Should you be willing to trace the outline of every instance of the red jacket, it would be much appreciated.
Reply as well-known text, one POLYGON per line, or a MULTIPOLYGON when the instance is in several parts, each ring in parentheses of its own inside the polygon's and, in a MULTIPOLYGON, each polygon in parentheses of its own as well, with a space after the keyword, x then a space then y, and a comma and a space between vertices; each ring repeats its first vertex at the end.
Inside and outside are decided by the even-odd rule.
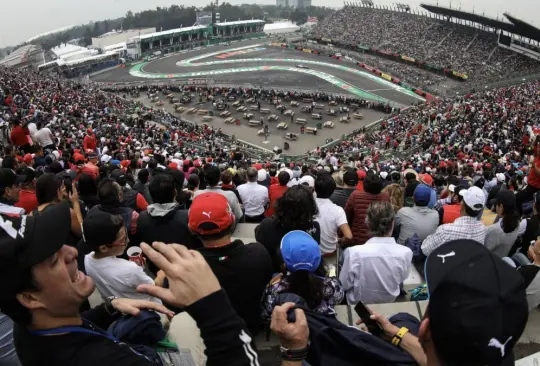
POLYGON ((10 136, 11 142, 15 145, 19 147, 23 146, 29 143, 28 140, 27 136, 29 135, 29 130, 20 126, 15 126, 12 130, 10 136))
POLYGON ((87 135, 84 137, 83 144, 84 152, 86 152, 89 150, 95 151, 96 150, 97 142, 95 135, 90 135, 92 136, 87 135))
POLYGON ((269 186, 269 206, 264 213, 265 217, 270 217, 274 214, 274 210, 275 204, 278 198, 280 198, 285 192, 288 188, 287 186, 282 186, 278 184, 273 184, 269 186))
POLYGON ((356 190, 349 197, 345 206, 345 211, 353 236, 352 241, 356 244, 363 244, 372 237, 370 231, 365 222, 367 210, 370 204, 379 201, 390 201, 388 194, 382 193, 375 195, 369 193, 356 190))
POLYGON ((35 191, 33 191, 21 189, 20 192, 19 197, 19 201, 15 203, 14 207, 19 207, 24 209, 26 213, 26 214, 30 214, 32 211, 38 207, 38 203, 35 191))

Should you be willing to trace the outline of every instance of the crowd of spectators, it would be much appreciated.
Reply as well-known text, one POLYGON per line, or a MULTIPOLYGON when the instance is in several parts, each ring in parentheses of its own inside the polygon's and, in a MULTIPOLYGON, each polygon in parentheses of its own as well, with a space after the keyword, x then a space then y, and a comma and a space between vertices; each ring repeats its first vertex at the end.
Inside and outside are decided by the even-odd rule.
MULTIPOLYGON (((161 322, 181 312, 192 317, 204 341, 208 365, 258 365, 253 338, 269 327, 280 337, 283 365, 318 364, 324 358, 355 364, 362 355, 385 364, 499 364, 513 361, 513 348, 527 324, 528 312, 540 305, 540 278, 537 274, 540 251, 540 142, 536 137, 539 113, 540 83, 535 82, 416 105, 385 121, 375 132, 362 132, 329 149, 310 152, 315 162, 253 161, 220 130, 181 121, 165 113, 129 103, 119 96, 73 82, 41 77, 30 72, 0 69, 0 101, 3 151, 0 172, 0 285, 0 362, 12 365, 97 365, 163 364, 180 351, 154 346, 164 338, 161 322), (390 303, 402 295, 402 286, 414 266, 429 278, 430 301, 424 319, 405 316, 408 322, 372 314, 382 331, 381 337, 340 325, 335 314, 339 304, 390 303), (251 244, 234 237, 235 227, 245 222, 256 224, 251 244), (96 288, 105 303, 90 310, 88 299, 96 288), (336 340, 343 339, 359 353, 349 357, 336 340), (485 225, 482 219, 488 207, 497 212, 496 220, 485 225), (140 339, 126 329, 145 329, 140 339), (145 322, 146 327, 136 327, 129 321, 145 322), (161 319, 144 308, 165 314, 161 319), (191 140, 199 144, 198 149, 187 145, 191 140)), ((278 92, 260 91, 267 99, 278 92)))
POLYGON ((525 73, 540 69, 538 61, 511 51, 498 47, 496 34, 488 33, 479 29, 435 19, 425 15, 359 6, 346 6, 319 22, 315 31, 316 36, 330 39, 334 42, 354 46, 358 44, 382 51, 401 54, 443 68, 449 68, 455 71, 467 74, 471 80, 485 80, 495 78, 502 78, 510 74, 525 73))

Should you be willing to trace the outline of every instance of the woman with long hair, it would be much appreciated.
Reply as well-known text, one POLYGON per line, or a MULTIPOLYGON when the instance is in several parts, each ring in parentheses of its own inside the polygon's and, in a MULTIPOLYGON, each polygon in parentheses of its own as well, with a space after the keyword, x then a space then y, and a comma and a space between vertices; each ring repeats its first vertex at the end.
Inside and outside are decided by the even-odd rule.
POLYGON ((282 238, 289 232, 295 230, 299 230, 304 231, 311 235, 316 242, 320 244, 320 228, 319 223, 315 221, 318 211, 313 194, 307 186, 301 185, 296 185, 288 189, 276 202, 274 214, 272 217, 266 218, 255 228, 255 235, 256 241, 262 243, 268 251, 272 259, 275 273, 281 271, 282 260, 279 254, 279 249, 282 238))
POLYGON ((328 277, 318 244, 310 235, 303 231, 295 230, 286 234, 281 241, 280 250, 284 264, 281 273, 274 277, 266 289, 262 299, 262 320, 268 322, 271 318, 273 309, 276 304, 276 297, 282 293, 292 293, 301 297, 306 303, 309 308, 319 313, 327 315, 335 315, 334 306, 340 304, 344 297, 344 292, 338 279, 334 277, 328 277))
POLYGON ((382 191, 383 193, 387 193, 388 194, 390 199, 390 203, 391 203, 395 213, 397 213, 397 211, 403 207, 404 198, 404 191, 402 187, 398 184, 396 182, 385 187, 382 191))
POLYGON ((496 198, 495 206, 497 215, 500 219, 486 228, 485 246, 494 254, 502 258, 507 256, 516 240, 519 233, 520 221, 520 215, 517 208, 516 195, 509 190, 504 189, 499 192, 496 198))

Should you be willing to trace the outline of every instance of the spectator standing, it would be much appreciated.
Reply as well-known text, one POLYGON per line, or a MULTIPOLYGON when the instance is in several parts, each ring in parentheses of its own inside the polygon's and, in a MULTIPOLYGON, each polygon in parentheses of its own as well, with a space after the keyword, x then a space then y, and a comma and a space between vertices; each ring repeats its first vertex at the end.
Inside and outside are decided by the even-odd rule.
POLYGON ((269 203, 268 207, 264 214, 266 218, 271 217, 274 213, 276 202, 279 198, 283 196, 288 187, 287 185, 290 179, 290 174, 286 171, 281 171, 278 175, 277 180, 279 181, 275 184, 271 184, 268 189, 269 203))
POLYGON ((315 182, 315 191, 317 196, 316 201, 318 210, 318 214, 316 220, 319 224, 321 228, 321 239, 320 248, 323 255, 331 255, 336 251, 338 243, 338 230, 340 230, 345 240, 349 240, 353 238, 344 210, 332 202, 330 198, 336 188, 336 183, 328 173, 319 173, 315 182))
POLYGON ((78 182, 78 187, 79 197, 81 201, 83 201, 87 208, 89 210, 98 204, 97 189, 97 183, 92 177, 87 174, 80 174, 78 182))
POLYGON ((227 169, 221 174, 221 182, 222 180, 221 189, 224 191, 229 191, 233 192, 236 196, 240 204, 242 204, 242 201, 237 189, 232 181, 233 177, 233 175, 231 171, 227 169))
MULTIPOLYGON (((217 166, 207 164, 204 169, 204 179, 207 185, 206 189, 196 190, 193 195, 193 199, 197 197, 200 193, 201 194, 209 192, 214 192, 222 195, 227 198, 227 200, 235 217, 237 222, 241 219, 243 215, 241 207, 239 202, 234 193, 230 191, 223 191, 219 186, 221 172, 217 166)), ((188 189, 189 187, 189 183, 192 178, 191 174, 188 179, 188 189)))
POLYGON ((86 135, 83 140, 83 144, 84 152, 88 154, 90 152, 94 152, 96 151, 97 143, 97 139, 92 129, 93 128, 88 128, 86 132, 86 135))
POLYGON ((357 175, 358 181, 356 188, 357 191, 363 192, 364 190, 364 181, 367 176, 366 170, 360 169, 356 171, 357 175))
POLYGON ((247 170, 247 174, 248 182, 238 187, 238 193, 239 193, 243 203, 245 212, 245 221, 249 223, 260 223, 264 218, 264 211, 268 204, 268 189, 264 186, 257 183, 258 175, 257 169, 253 167, 249 167, 247 170))
POLYGON ((358 183, 358 178, 357 174, 353 168, 347 168, 343 175, 343 189, 339 190, 336 189, 330 198, 331 201, 338 206, 344 209, 347 201, 350 196, 355 190, 358 183))
POLYGON ((524 229, 524 233, 516 243, 517 245, 512 250, 518 250, 523 253, 527 253, 531 242, 536 241, 540 234, 540 191, 534 194, 533 214, 530 218, 522 220, 520 224, 520 231, 524 229))
POLYGON ((344 293, 341 285, 337 278, 328 276, 321 257, 321 253, 318 244, 310 235, 303 231, 296 230, 288 233, 283 237, 280 248, 281 254, 285 265, 281 273, 274 277, 264 292, 262 304, 262 317, 265 322, 269 322, 275 303, 275 298, 281 293, 293 293, 303 298, 309 308, 318 313, 334 316, 336 314, 334 306, 340 304, 344 297, 344 293))
POLYGON ((113 296, 152 301, 161 304, 161 300, 146 294, 141 294, 136 291, 137 286, 143 284, 154 284, 154 280, 144 273, 143 268, 132 262, 118 257, 123 255, 129 242, 128 234, 126 230, 121 216, 113 215, 106 212, 99 212, 84 220, 83 225, 85 236, 85 243, 93 251, 85 256, 84 263, 86 274, 93 279, 103 299, 113 296))
POLYGON ((529 311, 533 310, 540 305, 540 271, 538 271, 538 267, 540 267, 540 239, 538 239, 528 246, 527 254, 532 264, 527 265, 523 265, 517 269, 522 275, 526 276, 528 272, 532 272, 534 274, 534 278, 532 280, 526 290, 527 300, 529 311))
POLYGON ((344 261, 339 277, 345 291, 349 304, 355 304, 361 301, 367 304, 384 303, 393 302, 400 293, 400 286, 409 275, 413 254, 410 248, 397 244, 392 235, 394 224, 394 213, 392 205, 384 200, 369 205, 366 215, 366 222, 373 237, 363 245, 357 245, 346 249, 343 254, 344 261))
MULTIPOLYGON (((143 197, 149 204, 152 203, 150 194, 148 190, 148 186, 149 178, 150 175, 148 170, 146 169, 140 169, 137 173, 137 179, 134 184, 132 188, 139 193, 143 195, 143 197)), ((183 187, 183 181, 182 183, 182 189, 183 187)))
POLYGON ((303 185, 297 185, 286 190, 283 195, 276 202, 275 210, 273 216, 265 219, 255 228, 255 237, 256 241, 264 245, 272 259, 274 274, 282 271, 282 259, 279 251, 282 239, 288 232, 295 230, 301 230, 306 232, 311 235, 316 242, 320 244, 321 229, 319 224, 315 219, 318 213, 318 209, 312 193, 309 188, 303 185))
POLYGON ((49 150, 51 151, 56 150, 56 146, 54 142, 55 137, 49 128, 43 126, 41 122, 37 122, 37 127, 38 131, 34 134, 37 143, 45 150, 49 150))
POLYGON ((397 241, 400 244, 405 244, 407 240, 411 238, 416 234, 419 240, 422 241, 429 235, 433 234, 436 230, 439 224, 439 217, 437 211, 428 208, 431 196, 432 189, 423 184, 419 184, 415 190, 413 195, 414 203, 414 207, 404 207, 400 209, 396 215, 395 222, 395 231, 400 232, 397 241))
POLYGON ((408 198, 412 198, 417 185, 420 184, 418 180, 418 176, 416 172, 415 171, 411 169, 407 169, 404 173, 405 182, 404 201, 404 205, 412 205, 412 202, 408 202, 407 200, 408 198))
POLYGON ((534 157, 531 158, 530 163, 529 173, 527 179, 527 187, 516 194, 516 198, 517 202, 517 207, 520 213, 522 212, 522 205, 527 202, 533 200, 533 196, 536 192, 540 191, 540 139, 535 140, 534 153, 534 157))
POLYGON ((389 201, 388 195, 384 193, 381 193, 383 184, 379 176, 372 173, 370 173, 366 178, 364 182, 364 191, 357 191, 353 192, 346 203, 345 210, 348 222, 351 226, 353 238, 352 243, 355 245, 364 243, 371 238, 370 231, 366 224, 366 215, 369 205, 378 201, 389 201))
POLYGON ((39 204, 36 195, 36 171, 30 168, 26 168, 22 173, 24 177, 24 182, 22 182, 19 194, 19 199, 14 206, 22 208, 25 210, 26 214, 30 214, 33 210, 37 208, 39 204))
POLYGON ((22 127, 19 120, 16 119, 12 121, 13 126, 10 135, 10 140, 13 145, 17 148, 23 150, 25 154, 27 153, 31 153, 32 147, 29 141, 29 132, 27 127, 22 127))
POLYGON ((391 183, 393 184, 386 185, 381 192, 387 194, 396 214, 403 206, 404 204, 403 193, 404 195, 404 190, 399 183, 391 183))
POLYGON ((227 200, 223 195, 215 192, 206 192, 195 197, 189 211, 189 227, 191 231, 198 235, 204 246, 199 250, 209 264, 220 283, 227 293, 235 310, 245 323, 253 336, 261 329, 260 304, 263 293, 272 276, 272 259, 262 244, 258 243, 245 244, 240 240, 232 240, 231 236, 235 226, 234 223, 235 219, 227 200))
POLYGON ((501 219, 486 228, 485 245, 490 251, 493 254, 501 258, 508 256, 508 255, 518 236, 520 223, 520 216, 516 206, 516 197, 514 193, 508 190, 500 190, 496 198, 495 203, 497 216, 501 219))
POLYGON ((451 224, 446 224, 439 226, 434 234, 428 236, 423 242, 421 248, 424 255, 428 256, 431 252, 444 243, 454 240, 463 239, 469 239, 474 240, 480 243, 484 243, 485 239, 486 230, 482 222, 475 219, 483 209, 486 197, 480 188, 474 186, 466 190, 462 189, 459 193, 463 198, 460 208, 460 214, 462 215, 451 224))

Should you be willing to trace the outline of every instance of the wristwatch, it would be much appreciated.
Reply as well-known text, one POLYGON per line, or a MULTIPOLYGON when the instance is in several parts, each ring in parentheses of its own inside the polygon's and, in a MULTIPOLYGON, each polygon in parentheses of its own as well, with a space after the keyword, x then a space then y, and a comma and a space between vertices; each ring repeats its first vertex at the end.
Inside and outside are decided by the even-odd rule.
POLYGON ((281 345, 280 348, 280 353, 283 360, 288 361, 301 361, 306 359, 309 351, 309 342, 304 348, 300 349, 296 349, 292 350, 281 345))
POLYGON ((110 296, 105 299, 105 309, 111 316, 115 316, 119 314, 119 311, 112 305, 112 301, 118 298, 115 296, 110 296))

